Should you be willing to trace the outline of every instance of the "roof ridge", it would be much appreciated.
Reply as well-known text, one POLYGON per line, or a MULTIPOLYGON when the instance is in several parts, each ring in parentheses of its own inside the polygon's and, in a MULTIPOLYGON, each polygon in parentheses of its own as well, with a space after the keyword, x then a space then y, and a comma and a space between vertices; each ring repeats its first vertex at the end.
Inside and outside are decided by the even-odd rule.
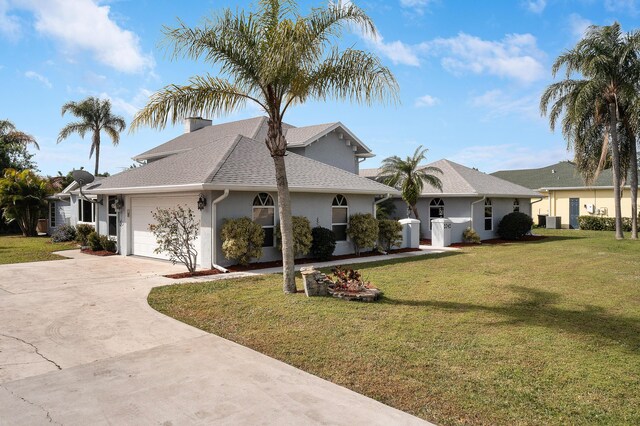
MULTIPOLYGON (((212 181, 215 177, 215 176, 219 171, 223 164, 224 165, 231 154, 235 149, 242 138, 246 137, 239 134, 235 136, 235 138, 231 146, 227 150, 225 154, 220 160, 219 162, 215 164, 211 171, 207 176, 204 181, 208 182, 212 181)), ((224 138, 220 138, 219 140, 224 138)))
POLYGON ((454 165, 463 167, 470 170, 474 171, 476 171, 472 169, 458 163, 456 163, 452 161, 445 158, 442 159, 438 161, 442 161, 447 164, 462 181, 464 181, 467 186, 471 189, 473 193, 478 193, 476 188, 458 171, 454 165))
POLYGON ((260 116, 260 118, 259 122, 251 136, 251 139, 255 139, 262 128, 263 124, 264 125, 267 118, 266 116, 260 116))

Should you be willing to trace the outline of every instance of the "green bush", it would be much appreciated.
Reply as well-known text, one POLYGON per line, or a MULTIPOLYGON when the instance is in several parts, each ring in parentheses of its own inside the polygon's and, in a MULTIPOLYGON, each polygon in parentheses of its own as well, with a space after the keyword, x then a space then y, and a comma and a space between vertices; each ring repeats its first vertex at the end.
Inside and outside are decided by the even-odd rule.
POLYGON ((347 230, 347 234, 354 245, 355 254, 359 255, 362 249, 375 246, 377 242, 379 232, 378 225, 378 221, 374 218, 372 214, 364 214, 358 213, 350 216, 347 230))
POLYGON ((463 233, 463 240, 468 243, 473 243, 477 244, 481 242, 480 236, 478 234, 473 228, 467 227, 463 233))
MULTIPOLYGON (((606 231, 615 231, 615 218, 611 217, 591 216, 580 216, 578 219, 580 229, 583 230, 606 231)), ((624 232, 631 232, 631 218, 623 217, 622 219, 624 232)))
POLYGON ((310 250, 311 256, 320 260, 329 260, 333 254, 336 244, 335 236, 332 230, 318 226, 312 229, 312 244, 310 250))
POLYGON ((384 250, 389 251, 395 246, 399 246, 402 242, 402 225, 398 221, 394 220, 383 219, 378 221, 379 235, 380 243, 384 250))
POLYGON ((117 248, 116 242, 110 239, 108 236, 104 235, 100 235, 99 238, 100 244, 103 250, 105 250, 109 252, 114 253, 116 252, 117 248))
POLYGON ((51 238, 52 242, 65 242, 72 241, 76 240, 77 235, 76 228, 73 226, 64 224, 59 226, 53 234, 51 238))
POLYGON ((82 246, 88 246, 88 235, 95 231, 94 226, 87 224, 80 224, 76 226, 76 241, 82 246))
POLYGON ((99 251, 103 249, 101 242, 100 235, 96 232, 95 231, 90 233, 87 237, 87 241, 89 248, 93 251, 99 251))
MULTIPOLYGON (((312 232, 309 220, 305 217, 299 216, 292 216, 293 228, 294 250, 294 256, 303 256, 309 253, 312 243, 312 232)), ((281 234, 280 227, 277 227, 276 232, 277 249, 282 251, 281 242, 281 234)))
POLYGON ((225 220, 221 230, 222 248, 224 256, 228 259, 234 260, 243 265, 247 265, 253 258, 260 258, 262 255, 262 247, 265 237, 263 228, 246 216, 241 218, 225 220))
POLYGON ((533 224, 532 218, 527 214, 520 212, 513 212, 504 216, 498 225, 497 232, 502 239, 509 240, 516 240, 521 238, 529 232, 530 232, 533 224))

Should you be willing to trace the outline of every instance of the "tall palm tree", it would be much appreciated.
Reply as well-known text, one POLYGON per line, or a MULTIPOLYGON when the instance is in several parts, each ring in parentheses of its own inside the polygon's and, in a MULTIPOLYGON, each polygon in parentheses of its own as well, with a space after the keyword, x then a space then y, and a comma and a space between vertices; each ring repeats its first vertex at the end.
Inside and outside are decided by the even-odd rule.
POLYGON ((110 138, 114 146, 118 145, 120 138, 120 134, 126 127, 125 120, 120 116, 111 113, 111 102, 107 99, 102 100, 95 97, 89 97, 79 102, 70 101, 62 106, 62 115, 69 112, 81 120, 66 125, 60 132, 57 141, 59 143, 75 132, 83 138, 87 132, 92 132, 92 142, 89 157, 90 159, 95 151, 95 169, 94 174, 98 176, 99 168, 100 147, 101 139, 101 132, 104 131, 110 138))
POLYGON ((329 43, 339 36, 346 25, 358 26, 368 33, 375 33, 374 24, 361 9, 352 4, 331 3, 327 8, 312 9, 308 15, 301 17, 294 0, 258 0, 255 11, 245 12, 226 9, 199 27, 191 28, 182 23, 175 29, 165 28, 166 40, 174 47, 174 57, 183 56, 196 60, 201 58, 212 65, 219 65, 219 75, 193 76, 187 85, 170 85, 154 94, 147 105, 137 113, 132 124, 133 129, 143 125, 162 128, 169 122, 175 124, 186 117, 197 115, 218 116, 242 108, 249 102, 257 105, 268 116, 268 130, 265 142, 274 161, 282 242, 284 293, 296 292, 290 197, 284 160, 287 144, 282 127, 284 117, 289 108, 311 99, 324 100, 331 98, 369 104, 375 101, 396 100, 398 86, 391 72, 372 54, 351 48, 342 51, 329 43))
MULTIPOLYGON (((562 122, 563 130, 569 144, 580 139, 581 131, 589 127, 588 123, 604 125, 611 156, 615 204, 616 232, 616 239, 623 239, 621 204, 620 200, 621 190, 621 139, 619 133, 624 121, 620 115, 620 105, 631 105, 638 95, 637 82, 640 75, 640 61, 638 57, 638 49, 640 45, 640 36, 636 33, 622 34, 619 23, 615 23, 610 26, 593 26, 589 27, 584 38, 578 42, 574 48, 567 51, 558 57, 552 67, 553 77, 564 67, 566 79, 548 86, 541 98, 540 107, 543 115, 549 114, 550 127, 553 131, 560 116, 564 114, 562 122), (574 74, 582 75, 582 78, 573 78, 574 74), (549 111, 549 104, 553 104, 549 111)), ((577 153, 581 146, 574 143, 573 146, 577 153)))
POLYGON ((434 173, 442 174, 442 171, 436 167, 429 167, 420 165, 426 158, 426 154, 428 150, 421 145, 417 148, 412 156, 407 156, 404 160, 397 156, 388 157, 382 161, 382 165, 378 175, 378 180, 401 191, 402 197, 417 220, 421 220, 417 209, 417 202, 423 190, 425 182, 442 191, 442 182, 434 173))
POLYGON ((7 168, 25 169, 35 167, 35 164, 31 161, 32 155, 26 151, 26 145, 34 145, 36 149, 40 149, 34 137, 17 129, 11 121, 7 120, 0 120, 0 175, 7 168))

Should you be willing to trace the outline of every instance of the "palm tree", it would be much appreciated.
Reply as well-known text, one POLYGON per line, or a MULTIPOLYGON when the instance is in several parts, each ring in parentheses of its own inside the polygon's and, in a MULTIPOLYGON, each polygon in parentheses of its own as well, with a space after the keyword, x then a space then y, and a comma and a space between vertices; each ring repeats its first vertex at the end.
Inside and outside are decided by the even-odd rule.
POLYGON ((79 102, 69 102, 63 105, 62 110, 62 115, 69 112, 80 119, 80 121, 69 123, 60 131, 57 141, 59 143, 73 133, 78 133, 83 139, 87 132, 92 132, 92 141, 89 158, 95 153, 95 175, 99 174, 99 163, 101 136, 101 131, 104 131, 110 138, 114 146, 118 145, 120 138, 119 133, 123 131, 126 127, 125 121, 122 117, 112 114, 110 101, 107 99, 102 100, 95 97, 89 97, 79 102))
POLYGON ((296 292, 290 197, 284 160, 287 144, 282 127, 284 117, 289 108, 311 99, 324 100, 331 98, 369 104, 375 101, 396 100, 397 84, 391 72, 372 54, 351 48, 342 51, 329 43, 338 36, 346 25, 358 26, 368 33, 376 33, 374 25, 368 16, 359 8, 352 4, 330 4, 328 8, 314 9, 306 16, 301 16, 293 0, 259 0, 255 11, 248 12, 226 9, 199 27, 191 28, 182 23, 175 29, 165 28, 166 39, 174 47, 174 58, 180 55, 196 60, 201 58, 213 65, 218 65, 220 76, 205 75, 192 77, 187 85, 170 85, 154 94, 147 105, 137 113, 131 128, 147 125, 163 129, 169 121, 174 125, 186 117, 198 115, 214 116, 229 113, 243 107, 249 102, 256 104, 268 116, 268 130, 265 142, 274 161, 278 196, 278 209, 282 238, 284 293, 296 292))
POLYGON ((621 106, 632 104, 637 96, 637 82, 640 75, 640 62, 638 58, 638 49, 640 45, 640 37, 637 33, 622 35, 618 22, 610 26, 590 26, 585 36, 574 48, 567 51, 558 57, 552 67, 553 77, 564 67, 565 79, 549 86, 542 95, 540 105, 542 114, 547 115, 549 105, 553 103, 549 113, 550 128, 554 129, 560 115, 564 114, 562 122, 563 131, 568 142, 578 154, 581 149, 580 142, 585 142, 586 135, 602 134, 606 135, 607 142, 604 146, 611 151, 615 205, 616 229, 616 239, 623 239, 621 204, 620 200, 621 188, 621 144, 620 131, 624 121, 620 114, 621 106), (575 73, 582 76, 581 80, 572 78, 575 73))
POLYGON ((36 150, 40 148, 33 136, 18 130, 12 122, 8 120, 0 120, 0 174, 7 168, 12 168, 25 169, 35 167, 34 163, 30 161, 32 155, 27 153, 26 146, 30 144, 35 146, 36 150))
POLYGON ((382 166, 378 175, 378 180, 401 191, 402 197, 417 220, 421 220, 417 209, 417 201, 423 190, 425 182, 441 191, 442 189, 442 182, 434 173, 443 173, 438 167, 429 167, 420 165, 426 158, 426 154, 428 150, 421 145, 417 148, 412 156, 407 156, 404 160, 397 156, 388 157, 382 161, 382 166))

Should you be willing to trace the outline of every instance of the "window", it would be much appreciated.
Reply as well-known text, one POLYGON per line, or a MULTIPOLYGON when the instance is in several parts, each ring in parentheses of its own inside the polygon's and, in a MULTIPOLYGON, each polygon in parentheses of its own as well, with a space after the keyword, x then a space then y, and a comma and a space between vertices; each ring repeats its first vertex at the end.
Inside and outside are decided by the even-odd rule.
POLYGON ((487 198, 485 201, 484 210, 484 229, 490 231, 493 229, 493 217, 492 204, 491 200, 487 198))
POLYGON ((513 206, 513 212, 520 212, 520 203, 518 199, 514 199, 513 206))
POLYGON ((253 199, 253 212, 252 216, 253 221, 262 226, 265 234, 263 245, 263 247, 274 247, 275 209, 273 198, 267 193, 260 193, 253 199))
POLYGON ((113 205, 116 203, 117 197, 115 196, 108 196, 108 237, 117 237, 117 213, 113 205))
POLYGON ((348 204, 346 198, 342 195, 339 194, 334 197, 332 204, 332 230, 334 233, 336 241, 347 241, 347 236, 346 232, 348 224, 348 204))
POLYGON ((95 222, 95 212, 94 205, 95 204, 78 197, 78 222, 93 223, 95 222))
POLYGON ((49 220, 50 224, 48 225, 52 228, 56 228, 56 203, 54 202, 50 202, 49 205, 49 220))
POLYGON ((432 226, 431 219, 444 218, 444 201, 440 198, 436 198, 430 201, 429 214, 430 218, 429 223, 429 229, 432 230, 432 226))

